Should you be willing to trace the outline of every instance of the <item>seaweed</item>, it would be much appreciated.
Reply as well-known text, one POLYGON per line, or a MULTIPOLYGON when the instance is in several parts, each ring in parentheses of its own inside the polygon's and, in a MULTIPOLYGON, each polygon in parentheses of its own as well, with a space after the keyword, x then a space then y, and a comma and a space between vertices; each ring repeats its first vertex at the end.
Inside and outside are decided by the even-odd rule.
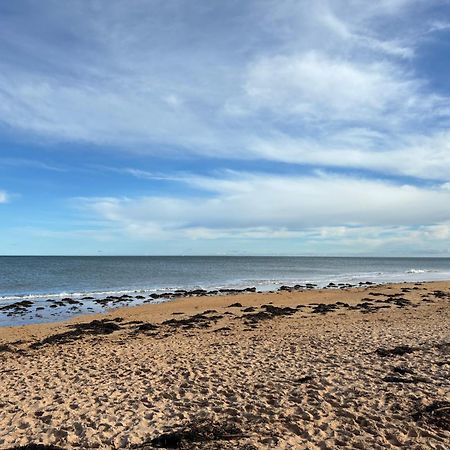
POLYGON ((105 320, 94 320, 88 323, 82 323, 71 325, 73 329, 69 331, 49 336, 40 341, 35 342, 29 346, 31 349, 37 349, 45 345, 63 344, 74 341, 81 338, 86 335, 103 335, 110 334, 121 329, 121 328, 116 322, 121 321, 117 319, 113 320, 103 319, 105 320))
POLYGON ((411 353, 417 350, 417 349, 406 345, 404 346, 398 346, 390 349, 384 348, 378 348, 375 352, 380 356, 385 357, 402 356, 406 354, 411 353))
POLYGON ((134 449, 145 450, 155 448, 178 449, 187 449, 196 447, 196 444, 205 444, 212 441, 226 441, 233 440, 245 437, 240 429, 235 424, 220 424, 212 422, 194 422, 167 433, 164 433, 150 440, 132 447, 134 449))
POLYGON ((413 419, 419 422, 421 422, 433 427, 442 429, 450 431, 450 402, 445 400, 435 401, 427 406, 419 409, 416 413, 413 414, 413 419))
POLYGON ((60 447, 54 446, 53 445, 35 444, 31 443, 23 446, 13 447, 6 450, 64 450, 60 447))

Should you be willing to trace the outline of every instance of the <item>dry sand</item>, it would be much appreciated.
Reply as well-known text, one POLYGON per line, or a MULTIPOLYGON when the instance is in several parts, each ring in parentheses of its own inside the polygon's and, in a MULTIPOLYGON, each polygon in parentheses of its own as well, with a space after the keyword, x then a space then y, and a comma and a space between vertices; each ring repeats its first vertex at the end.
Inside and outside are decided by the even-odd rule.
POLYGON ((59 446, 64 449, 117 448, 154 448, 150 441, 166 433, 177 432, 185 425, 184 448, 213 449, 379 449, 394 448, 417 449, 450 449, 450 374, 450 281, 415 285, 401 284, 343 290, 321 290, 181 299, 170 303, 115 310, 106 315, 81 317, 65 323, 0 329, 0 450, 36 443, 59 446), (334 306, 306 306, 312 303, 321 303, 334 306), (227 307, 237 301, 243 307, 227 307), (256 310, 242 312, 252 305, 256 310))

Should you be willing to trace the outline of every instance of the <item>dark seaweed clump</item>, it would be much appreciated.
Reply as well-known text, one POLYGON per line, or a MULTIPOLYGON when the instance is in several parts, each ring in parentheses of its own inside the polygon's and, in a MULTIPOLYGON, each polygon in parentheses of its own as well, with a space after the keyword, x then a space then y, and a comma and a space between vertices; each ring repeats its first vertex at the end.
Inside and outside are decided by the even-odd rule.
POLYGON ((103 335, 110 334, 121 329, 121 327, 114 320, 103 319, 105 320, 94 320, 88 323, 82 323, 71 326, 74 329, 63 333, 53 335, 34 343, 29 346, 33 349, 36 349, 48 344, 49 345, 71 342, 81 338, 86 335, 103 335))
POLYGON ((197 445, 203 445, 213 441, 219 442, 222 441, 228 441, 245 437, 240 429, 233 424, 219 424, 211 422, 206 422, 194 423, 167 433, 162 434, 144 443, 133 446, 134 449, 145 450, 155 448, 178 449, 184 449, 197 448, 197 445))
POLYGON ((53 445, 35 444, 28 444, 24 446, 14 447, 6 450, 64 450, 60 447, 54 446, 53 445))
POLYGON ((380 356, 385 357, 402 356, 405 354, 411 353, 415 351, 416 349, 412 347, 406 345, 404 346, 398 346, 391 349, 383 348, 378 348, 375 352, 380 356))
POLYGON ((425 407, 418 410, 413 416, 414 420, 425 423, 430 426, 450 431, 450 401, 436 401, 425 407))

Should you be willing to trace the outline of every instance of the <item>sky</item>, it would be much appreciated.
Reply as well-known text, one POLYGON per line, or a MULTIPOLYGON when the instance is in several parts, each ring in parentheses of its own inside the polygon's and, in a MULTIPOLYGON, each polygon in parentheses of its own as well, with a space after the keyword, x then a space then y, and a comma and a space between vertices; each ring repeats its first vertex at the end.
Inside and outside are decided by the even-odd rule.
POLYGON ((55 0, 0 2, 0 255, 262 255, 411 256, 450 256, 450 0, 232 0, 222 1, 200 0, 92 0, 64 2, 55 0))

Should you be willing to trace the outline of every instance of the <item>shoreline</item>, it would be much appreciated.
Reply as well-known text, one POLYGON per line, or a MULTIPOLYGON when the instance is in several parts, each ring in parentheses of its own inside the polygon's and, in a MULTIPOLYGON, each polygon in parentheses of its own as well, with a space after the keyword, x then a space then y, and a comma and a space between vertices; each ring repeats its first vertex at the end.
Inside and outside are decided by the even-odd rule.
POLYGON ((254 286, 229 287, 215 288, 210 290, 201 288, 191 289, 162 290, 158 293, 151 291, 145 292, 139 289, 127 290, 128 294, 119 295, 110 295, 105 297, 104 293, 95 297, 82 294, 66 294, 44 295, 37 300, 27 296, 18 298, 12 302, 0 305, 0 330, 4 328, 67 322, 85 316, 96 316, 100 314, 107 314, 111 311, 124 308, 133 308, 144 305, 153 305, 198 297, 205 298, 216 298, 247 294, 259 295, 276 294, 283 292, 317 292, 332 290, 347 291, 366 287, 389 286, 422 283, 442 283, 450 280, 432 280, 428 281, 412 280, 414 281, 384 282, 360 281, 355 283, 343 282, 330 282, 322 286, 312 283, 289 285, 280 285, 274 290, 261 290, 254 286))
POLYGON ((149 315, 152 311, 158 315, 160 320, 179 309, 189 313, 202 307, 211 308, 215 306, 224 307, 230 299, 247 302, 250 306, 259 305, 265 302, 277 302, 281 299, 285 302, 302 302, 306 304, 313 298, 324 303, 330 303, 341 297, 345 293, 347 299, 351 304, 360 300, 360 293, 373 289, 392 289, 405 287, 410 288, 420 285, 439 288, 450 284, 450 280, 421 281, 390 283, 384 283, 362 282, 358 285, 352 285, 340 286, 331 282, 326 286, 321 288, 316 285, 307 284, 311 287, 298 289, 295 285, 283 285, 275 291, 256 291, 255 287, 245 287, 237 289, 223 289, 223 293, 214 293, 204 290, 204 294, 172 296, 173 292, 164 292, 152 303, 148 302, 115 306, 108 306, 103 310, 76 315, 60 320, 56 319, 46 322, 20 324, 0 326, 0 340, 2 336, 2 330, 19 328, 24 329, 29 327, 35 329, 42 327, 57 327, 88 320, 100 320, 104 318, 111 319, 120 315, 133 316, 142 314, 149 315))
POLYGON ((426 411, 434 405, 450 405, 450 281, 373 285, 347 289, 284 290, 273 293, 251 293, 221 296, 187 297, 163 303, 118 308, 102 314, 79 316, 68 321, 0 328, 1 392, 4 392, 0 414, 0 450, 4 450, 31 443, 54 445, 64 449, 117 448, 150 449, 152 440, 171 432, 186 440, 186 426, 195 438, 188 448, 241 449, 335 448, 345 444, 352 448, 444 448, 450 439, 449 416, 435 423, 426 411), (222 440, 224 432, 230 439, 222 440))

